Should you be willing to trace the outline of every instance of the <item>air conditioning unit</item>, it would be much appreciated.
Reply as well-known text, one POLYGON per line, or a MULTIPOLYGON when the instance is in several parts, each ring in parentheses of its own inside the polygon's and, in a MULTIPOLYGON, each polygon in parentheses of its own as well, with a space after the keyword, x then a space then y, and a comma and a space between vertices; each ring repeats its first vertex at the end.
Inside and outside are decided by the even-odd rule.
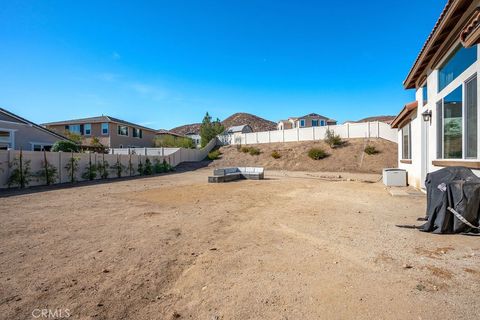
POLYGON ((387 186, 394 186, 403 187, 407 186, 407 171, 403 169, 393 168, 385 168, 387 169, 383 169, 383 183, 387 186))

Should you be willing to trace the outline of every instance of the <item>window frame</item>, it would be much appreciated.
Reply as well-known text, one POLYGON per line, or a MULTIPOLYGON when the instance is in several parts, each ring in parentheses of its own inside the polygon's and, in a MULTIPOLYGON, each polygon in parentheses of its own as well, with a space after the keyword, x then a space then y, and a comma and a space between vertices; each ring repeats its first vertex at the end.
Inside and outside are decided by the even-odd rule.
POLYGON ((312 119, 312 127, 318 127, 320 123, 319 119, 312 119), (316 124, 313 123, 316 122, 316 124))
POLYGON ((135 138, 142 139, 143 137, 143 132, 141 128, 137 128, 133 127, 132 130, 132 137, 135 138))
POLYGON ((86 123, 85 125, 84 123, 83 130, 83 135, 87 136, 91 136, 92 131, 92 127, 91 123, 86 123), (89 131, 87 134, 87 130, 89 131))
POLYGON ((101 123, 101 134, 105 136, 109 135, 109 125, 108 121, 107 123, 103 122, 105 123, 101 123), (106 132, 104 132, 104 124, 106 127, 106 132))
POLYGON ((117 125, 117 134, 118 136, 127 137, 129 136, 129 127, 125 125, 119 125, 121 124, 117 125), (126 128, 126 134, 121 134, 121 129, 119 128, 126 128))
MULTIPOLYGON (((476 56, 476 60, 466 68, 451 81, 442 88, 440 88, 440 77, 441 69, 445 67, 458 52, 462 49, 473 49, 471 48, 464 48, 460 41, 458 39, 451 47, 442 59, 440 60, 435 68, 436 74, 436 84, 437 88, 436 89, 437 94, 441 94, 450 87, 451 87, 455 80, 459 78, 473 66, 477 63, 479 59, 478 54, 478 45, 475 45, 476 50, 477 54, 476 56)), ((454 89, 458 87, 458 86, 453 85, 454 89)), ((452 90, 448 90, 451 92, 452 90)))
POLYGON ((68 125, 68 129, 67 130, 71 133, 77 134, 81 135, 82 134, 82 130, 80 129, 82 129, 80 124, 70 124, 72 125, 68 125), (78 132, 77 130, 73 131, 72 128, 73 127, 77 128, 78 126, 78 132))
POLYGON ((401 160, 412 160, 412 138, 411 121, 410 121, 401 128, 402 143, 401 156, 401 160), (407 155, 404 154, 405 148, 405 140, 404 129, 408 127, 408 136, 407 155))
POLYGON ((304 128, 306 125, 306 120, 304 119, 300 119, 299 122, 299 128, 304 128))
POLYGON ((320 122, 320 126, 325 126, 326 124, 325 120, 321 119, 320 122))

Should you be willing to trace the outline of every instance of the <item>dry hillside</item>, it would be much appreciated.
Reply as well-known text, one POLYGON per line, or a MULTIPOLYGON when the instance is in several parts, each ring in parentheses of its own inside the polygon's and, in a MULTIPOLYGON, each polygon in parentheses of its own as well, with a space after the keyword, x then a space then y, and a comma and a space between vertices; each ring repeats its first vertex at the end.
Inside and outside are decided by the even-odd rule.
MULTIPOLYGON (((251 126, 254 132, 268 131, 272 130, 276 130, 276 123, 262 118, 248 113, 235 113, 222 121, 222 123, 226 129, 233 126, 238 126, 242 125, 247 124, 251 126)), ((194 123, 181 126, 169 130, 174 133, 184 135, 188 133, 199 133, 200 129, 200 123, 194 123)))
POLYGON ((363 139, 349 139, 343 147, 332 149, 323 141, 314 141, 280 143, 249 145, 260 149, 261 154, 257 156, 253 156, 249 154, 239 151, 236 146, 226 146, 219 148, 222 153, 221 159, 212 162, 209 166, 218 167, 241 166, 261 166, 268 169, 281 170, 312 171, 337 172, 355 172, 380 173, 384 167, 397 167, 397 144, 381 139, 370 139, 369 144, 375 146, 379 153, 375 155, 368 155, 363 152, 367 140, 363 139), (313 160, 308 157, 308 152, 312 147, 324 149, 330 155, 326 158, 321 160, 313 160), (271 155, 274 150, 281 154, 281 158, 275 160, 271 155))

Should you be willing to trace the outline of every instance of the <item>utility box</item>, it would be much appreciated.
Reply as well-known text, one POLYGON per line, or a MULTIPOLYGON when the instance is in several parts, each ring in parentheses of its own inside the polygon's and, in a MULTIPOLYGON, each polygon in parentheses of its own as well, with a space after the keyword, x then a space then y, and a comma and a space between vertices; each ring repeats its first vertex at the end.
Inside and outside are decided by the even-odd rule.
POLYGON ((393 168, 385 168, 387 169, 383 169, 383 183, 387 186, 391 186, 406 187, 407 185, 407 171, 403 169, 393 168))

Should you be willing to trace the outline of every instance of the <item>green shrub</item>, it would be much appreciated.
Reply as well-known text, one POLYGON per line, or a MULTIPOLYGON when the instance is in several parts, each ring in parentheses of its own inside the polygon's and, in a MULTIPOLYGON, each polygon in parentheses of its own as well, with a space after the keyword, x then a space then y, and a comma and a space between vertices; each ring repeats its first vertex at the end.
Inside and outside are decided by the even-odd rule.
POLYGON ((42 162, 42 169, 38 171, 37 170, 36 176, 40 179, 38 180, 44 181, 46 185, 50 185, 55 183, 57 179, 58 174, 58 171, 56 167, 48 161, 46 156, 46 152, 44 150, 44 159, 42 162))
POLYGON ((249 153, 250 149, 250 147, 244 146, 243 145, 240 149, 241 152, 245 153, 249 153))
POLYGON ((109 169, 110 165, 109 165, 108 161, 107 161, 103 159, 97 163, 97 168, 98 172, 100 175, 101 179, 107 179, 109 175, 109 169))
POLYGON ((261 153, 259 149, 254 147, 250 147, 249 152, 249 154, 253 156, 257 155, 261 155, 259 154, 261 153))
POLYGON ((67 152, 75 152, 75 153, 80 151, 79 145, 78 145, 71 141, 66 140, 64 141, 58 141, 53 144, 51 151, 54 152, 60 152, 58 151, 67 152))
POLYGON ((325 142, 332 148, 336 148, 334 147, 340 146, 344 144, 344 142, 341 138, 340 135, 336 135, 334 131, 329 129, 328 128, 325 134, 325 142))
POLYGON ((11 173, 7 181, 7 184, 9 188, 12 186, 17 186, 20 188, 25 188, 30 182, 32 177, 32 173, 30 167, 31 160, 23 161, 23 154, 21 150, 19 156, 20 157, 14 159, 9 165, 10 169, 11 169, 11 173))
POLYGON ((312 148, 308 151, 308 155, 311 159, 316 160, 318 160, 326 158, 328 155, 323 149, 319 148, 312 148))
POLYGON ((271 153, 271 157, 275 159, 277 159, 281 158, 281 156, 279 152, 275 150, 271 153))
POLYGON ((374 155, 379 153, 379 152, 376 148, 375 146, 371 145, 367 145, 364 150, 365 153, 369 155, 374 155))
POLYGON ((144 175, 152 175, 153 173, 153 166, 150 159, 148 158, 146 158, 144 168, 144 175))
POLYGON ((218 150, 214 150, 209 153, 208 152, 207 158, 210 160, 215 160, 219 158, 221 154, 221 152, 217 149, 218 150))
POLYGON ((68 174, 70 177, 70 182, 73 183, 76 181, 76 174, 78 170, 78 166, 79 158, 77 157, 73 157, 73 154, 68 161, 64 168, 67 170, 68 174))
POLYGON ((162 147, 183 148, 192 149, 196 147, 194 142, 191 138, 185 137, 179 137, 171 135, 161 135, 163 136, 159 136, 154 139, 154 146, 157 147, 162 147))
POLYGON ((120 162, 120 157, 121 156, 117 155, 117 160, 115 164, 111 167, 114 172, 115 172, 117 177, 119 178, 122 177, 122 172, 127 171, 125 166, 120 162))
POLYGON ((142 162, 141 163, 141 159, 139 159, 138 167, 137 168, 137 172, 141 175, 145 174, 144 173, 144 166, 142 162))
POLYGON ((91 158, 91 154, 89 154, 89 163, 85 170, 82 174, 82 178, 86 180, 93 180, 96 178, 97 174, 97 168, 96 164, 92 163, 91 158))

